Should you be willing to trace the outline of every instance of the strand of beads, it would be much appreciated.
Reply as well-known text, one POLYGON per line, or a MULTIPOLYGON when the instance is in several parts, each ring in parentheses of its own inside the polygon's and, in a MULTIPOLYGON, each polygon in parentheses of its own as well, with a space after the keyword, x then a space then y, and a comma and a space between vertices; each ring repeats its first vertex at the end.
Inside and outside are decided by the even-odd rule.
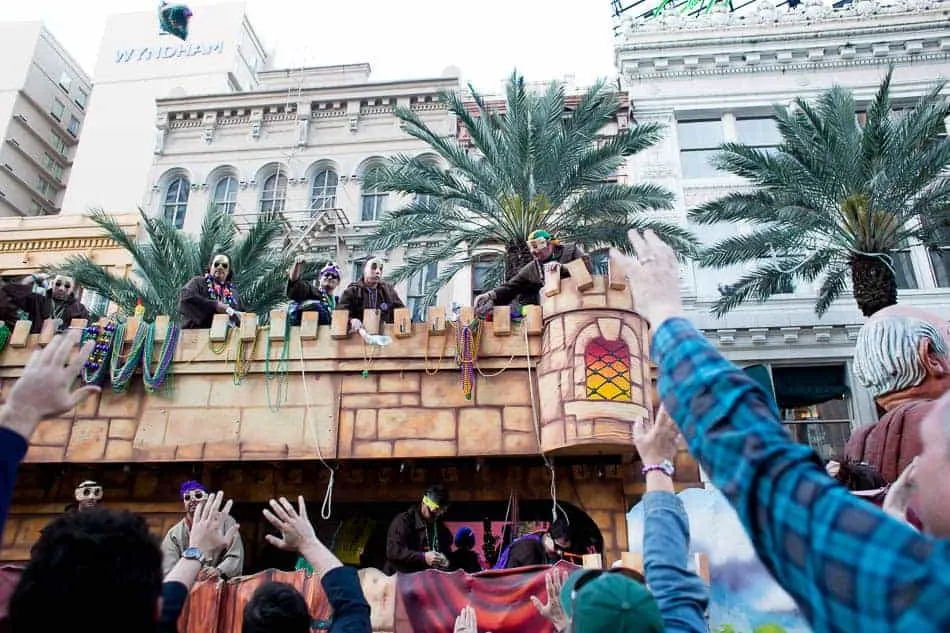
POLYGON ((121 358, 121 351, 127 326, 127 322, 118 323, 115 333, 115 342, 110 362, 111 384, 114 393, 122 393, 127 390, 135 371, 142 359, 144 344, 147 337, 148 329, 144 324, 140 324, 136 331, 132 342, 124 361, 121 358))
MULTIPOLYGON (((273 412, 279 411, 289 392, 288 360, 290 345, 290 320, 285 318, 285 327, 280 356, 277 365, 276 371, 272 373, 271 368, 271 336, 267 337, 265 353, 265 389, 269 408, 273 412), (278 382, 276 395, 272 401, 271 395, 271 382, 275 378, 278 382)), ((274 327, 272 321, 270 327, 274 327)))
POLYGON ((5 349, 11 336, 11 332, 8 326, 4 323, 0 325, 0 351, 5 349))
POLYGON ((116 318, 111 318, 102 326, 91 324, 86 327, 82 338, 83 342, 90 339, 96 340, 96 344, 84 365, 82 372, 82 379, 85 384, 101 385, 104 381, 108 368, 116 326, 116 318))
POLYGON ((474 381, 474 337, 473 330, 478 327, 477 321, 473 321, 472 323, 459 326, 457 333, 457 361, 459 365, 461 374, 461 384, 464 396, 466 400, 471 400, 474 381))
POLYGON ((150 393, 157 391, 164 385, 168 376, 171 363, 174 357, 180 335, 180 327, 174 323, 169 323, 165 339, 159 357, 158 366, 155 372, 151 371, 153 360, 156 324, 152 323, 148 325, 148 334, 142 358, 143 380, 146 391, 150 393))

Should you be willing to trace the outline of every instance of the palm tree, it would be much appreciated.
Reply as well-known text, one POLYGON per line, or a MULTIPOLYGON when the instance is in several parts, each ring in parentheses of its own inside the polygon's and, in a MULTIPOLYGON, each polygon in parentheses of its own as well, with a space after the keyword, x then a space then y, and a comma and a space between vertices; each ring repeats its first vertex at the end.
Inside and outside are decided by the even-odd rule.
POLYGON ((757 264, 724 293, 712 310, 720 316, 751 298, 763 301, 797 279, 809 282, 821 279, 815 310, 820 317, 847 287, 849 275, 856 303, 866 317, 898 301, 892 254, 914 239, 933 245, 937 228, 946 223, 950 206, 950 184, 945 171, 950 165, 950 141, 946 138, 944 120, 950 113, 950 104, 941 94, 945 82, 937 83, 910 109, 895 111, 890 98, 891 71, 887 73, 862 120, 851 92, 838 86, 821 94, 814 104, 798 98, 793 108, 775 107, 775 117, 783 143, 772 153, 737 143, 724 144, 714 161, 719 168, 749 180, 752 189, 730 194, 692 210, 689 216, 698 223, 745 222, 752 224, 752 232, 727 238, 705 250, 700 257, 701 264, 719 268, 749 262, 757 264))
POLYGON ((367 188, 415 195, 410 204, 384 215, 366 247, 372 251, 387 251, 424 240, 418 253, 407 252, 405 263, 390 274, 394 281, 404 279, 436 262, 445 263, 436 279, 427 284, 422 302, 431 305, 439 289, 476 258, 491 263, 485 282, 493 286, 531 260, 525 241, 532 230, 544 228, 562 240, 580 243, 590 250, 611 245, 628 250, 627 229, 652 228, 682 252, 691 252, 696 242, 687 230, 647 215, 650 209, 671 209, 674 195, 658 185, 643 183, 628 185, 608 182, 629 156, 656 143, 663 133, 660 124, 634 124, 607 137, 602 132, 613 121, 619 105, 618 96, 600 81, 569 107, 563 87, 553 84, 542 94, 533 94, 515 71, 507 85, 506 103, 501 113, 490 107, 473 88, 471 103, 454 93, 440 95, 448 110, 468 129, 472 149, 428 126, 410 109, 397 107, 396 114, 408 134, 427 143, 449 168, 444 169, 423 158, 399 155, 365 174, 367 188))
POLYGON ((234 272, 234 280, 245 310, 257 313, 265 321, 270 309, 285 301, 286 272, 293 260, 291 254, 271 247, 279 237, 282 229, 280 219, 272 214, 261 214, 250 228, 240 236, 231 215, 211 208, 205 215, 200 234, 195 237, 175 228, 173 224, 163 218, 150 217, 140 210, 147 240, 139 241, 128 235, 112 217, 100 210, 93 211, 91 217, 106 235, 129 253, 134 263, 133 275, 120 277, 107 271, 85 255, 70 256, 57 270, 74 278, 78 284, 96 292, 118 305, 123 314, 132 314, 138 301, 142 302, 148 321, 161 313, 177 319, 179 292, 189 279, 205 272, 213 255, 218 252, 229 254, 234 272))

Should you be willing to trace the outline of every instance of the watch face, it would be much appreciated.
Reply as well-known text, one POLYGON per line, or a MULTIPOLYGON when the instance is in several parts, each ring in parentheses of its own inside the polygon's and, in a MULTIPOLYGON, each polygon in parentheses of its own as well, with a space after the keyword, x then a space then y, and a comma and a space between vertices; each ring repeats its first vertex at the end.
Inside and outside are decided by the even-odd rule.
POLYGON ((195 547, 190 547, 183 551, 183 558, 191 560, 200 560, 202 556, 201 550, 195 547))

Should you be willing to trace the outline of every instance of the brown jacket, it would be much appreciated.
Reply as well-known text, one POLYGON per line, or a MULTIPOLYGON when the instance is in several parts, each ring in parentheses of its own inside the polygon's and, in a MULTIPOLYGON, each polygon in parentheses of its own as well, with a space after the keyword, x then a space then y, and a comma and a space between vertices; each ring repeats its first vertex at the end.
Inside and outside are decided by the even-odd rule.
POLYGON ((550 258, 544 262, 533 260, 520 269, 512 278, 494 290, 496 305, 506 305, 519 296, 522 304, 538 304, 540 299, 539 293, 544 283, 544 276, 543 265, 552 262, 559 262, 562 266, 560 271, 562 278, 569 277, 569 272, 563 265, 578 259, 582 259, 588 271, 592 271, 592 265, 590 259, 579 245, 573 244, 559 244, 554 246, 550 258))
POLYGON ((932 400, 913 400, 899 405, 884 414, 878 422, 860 427, 853 432, 845 448, 845 456, 851 459, 868 463, 877 468, 887 483, 893 483, 914 458, 922 452, 922 445, 920 437, 920 426, 924 418, 936 402, 932 400))
POLYGON ((440 520, 432 524, 423 520, 418 503, 396 517, 392 522, 388 531, 386 552, 387 560, 383 570, 388 576, 397 572, 408 573, 429 569, 424 556, 426 552, 436 550, 449 557, 453 541, 453 534, 440 520))
POLYGON ((50 291, 43 295, 33 292, 32 285, 12 283, 4 286, 3 290, 17 307, 27 313, 28 317, 31 321, 31 333, 39 333, 45 320, 54 317, 54 308, 62 308, 60 331, 67 329, 73 319, 89 319, 89 312, 82 303, 70 294, 60 306, 55 306, 50 291))
POLYGON ((350 318, 362 319, 364 309, 378 308, 381 312, 381 321, 387 323, 394 323, 394 309, 405 307, 403 302, 392 285, 384 281, 379 281, 374 289, 367 287, 361 279, 352 283, 345 289, 339 301, 338 308, 348 310, 350 318))
MULTIPOLYGON (((206 278, 205 274, 193 278, 180 290, 179 309, 182 329, 207 329, 211 327, 216 310, 216 302, 209 297, 206 278)), ((234 295, 237 305, 236 309, 240 312, 241 308, 240 296, 234 295)))

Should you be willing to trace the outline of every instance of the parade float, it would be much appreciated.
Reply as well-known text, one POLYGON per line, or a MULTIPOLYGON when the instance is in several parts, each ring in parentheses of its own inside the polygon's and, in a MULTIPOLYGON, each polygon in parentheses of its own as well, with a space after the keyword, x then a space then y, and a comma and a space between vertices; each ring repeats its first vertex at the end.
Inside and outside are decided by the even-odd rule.
MULTIPOLYGON (((42 526, 65 509, 79 480, 93 479, 104 484, 106 507, 139 511, 159 536, 181 518, 178 484, 195 478, 233 498, 246 550, 245 572, 258 575, 223 586, 200 585, 201 616, 192 608, 184 615, 185 630, 236 630, 227 624, 263 577, 291 578, 312 597, 321 591, 304 572, 262 571, 293 568, 293 562, 265 543, 261 507, 272 496, 303 494, 313 506, 319 532, 345 562, 365 568, 362 573, 377 630, 423 630, 418 623, 396 626, 408 603, 421 600, 435 619, 453 618, 466 602, 498 593, 485 584, 505 583, 506 601, 544 591, 540 572, 498 573, 438 582, 459 585, 434 605, 423 599, 436 571, 389 579, 374 569, 382 566, 386 527, 393 516, 415 501, 428 484, 441 481, 451 490, 453 505, 448 524, 479 527, 480 548, 488 562, 521 525, 550 521, 555 502, 572 521, 576 564, 613 564, 627 548, 627 513, 645 489, 630 433, 635 420, 652 415, 647 324, 635 311, 625 280, 616 273, 592 277, 579 261, 570 278, 548 277, 540 306, 528 306, 515 322, 507 306, 497 308, 488 320, 478 319, 468 306, 454 314, 440 307, 429 307, 426 323, 411 323, 409 310, 398 310, 393 324, 381 324, 375 311, 365 311, 365 330, 392 338, 389 345, 376 346, 347 331, 347 313, 336 312, 330 326, 318 326, 315 313, 305 313, 300 326, 288 327, 284 309, 266 315, 244 314, 239 327, 229 327, 227 315, 219 315, 210 330, 179 330, 175 315, 162 315, 147 323, 133 315, 111 315, 92 323, 71 323, 98 342, 83 371, 83 380, 103 384, 103 392, 61 418, 43 421, 34 435, 19 477, 0 558, 4 563, 23 563, 42 526)), ((0 269, 9 280, 52 266, 70 253, 87 253, 112 271, 130 271, 131 262, 84 217, 0 220, 0 269)), ((0 389, 6 393, 34 350, 56 334, 53 320, 31 335, 28 320, 17 322, 0 357, 0 389)), ((521 630, 536 614, 513 606, 505 617, 487 625, 495 631, 521 630)), ((679 487, 700 486, 698 470, 684 452, 676 473, 679 487)), ((134 216, 128 217, 129 235, 138 231, 134 216)), ((323 601, 313 598, 315 616, 323 601)))

